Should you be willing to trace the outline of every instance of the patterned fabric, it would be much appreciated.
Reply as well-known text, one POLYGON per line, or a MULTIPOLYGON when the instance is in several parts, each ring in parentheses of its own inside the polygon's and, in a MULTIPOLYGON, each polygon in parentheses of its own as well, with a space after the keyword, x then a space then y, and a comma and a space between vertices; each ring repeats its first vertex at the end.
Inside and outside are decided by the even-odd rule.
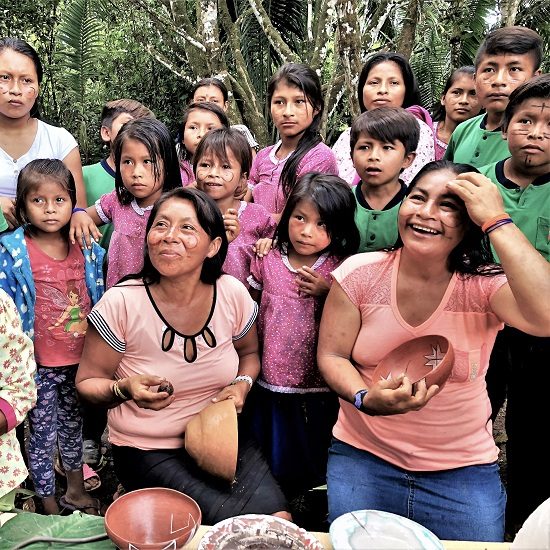
POLYGON ((433 127, 434 140, 435 148, 435 160, 440 160, 444 157, 448 144, 443 141, 438 137, 437 133, 437 129, 439 122, 434 122, 433 127))
MULTIPOLYGON (((253 162, 250 174, 249 185, 252 189, 254 202, 263 205, 269 213, 281 213, 286 202, 280 182, 280 176, 286 162, 292 153, 282 159, 277 158, 276 153, 282 145, 280 141, 274 145, 267 147, 259 151, 253 162)), ((297 177, 310 172, 320 172, 334 175, 338 175, 338 167, 333 152, 324 143, 320 142, 306 153, 300 162, 296 173, 297 177)))
POLYGON ((30 473, 37 493, 41 497, 51 496, 55 494, 55 475, 53 461, 57 444, 65 470, 76 470, 82 467, 82 422, 75 384, 77 365, 67 367, 55 367, 51 368, 38 366, 37 373, 37 399, 36 406, 29 412, 30 434, 28 450, 29 466, 30 473))
POLYGON ((259 204, 242 201, 238 213, 240 225, 240 232, 236 239, 229 244, 227 255, 223 267, 224 272, 237 278, 248 287, 247 279, 250 274, 250 266, 252 258, 254 254, 253 247, 257 240, 261 238, 272 237, 276 227, 276 224, 266 209, 259 204))
POLYGON ((27 476, 27 471, 16 436, 15 427, 23 421, 27 413, 36 402, 36 387, 34 377, 36 368, 34 360, 32 340, 22 332, 21 321, 14 303, 4 291, 0 289, 0 414, 4 416, 7 422, 7 431, 0 436, 0 497, 4 496, 22 483, 27 476))
MULTIPOLYGON (((297 272, 291 265, 287 255, 274 248, 265 258, 253 257, 249 282, 252 287, 262 292, 258 326, 259 338, 263 345, 262 358, 262 370, 258 383, 273 391, 288 393, 303 393, 319 391, 329 391, 317 367, 316 358, 317 339, 324 298, 299 293, 296 284, 297 272)), ((330 281, 330 271, 340 264, 341 260, 326 254, 319 257, 312 269, 330 281)))
POLYGON ((115 191, 101 197, 95 204, 97 214, 104 223, 112 222, 114 229, 111 238, 108 254, 108 265, 106 283, 106 287, 109 288, 114 285, 123 277, 129 274, 138 273, 143 266, 143 261, 146 226, 153 204, 142 209, 137 204, 135 198, 129 205, 122 205, 119 201, 115 191))
MULTIPOLYGON (((15 303, 22 320, 23 330, 32 338, 34 334, 36 290, 24 234, 24 228, 20 227, 13 232, 0 236, 0 288, 5 290, 15 303)), ((93 243, 91 250, 87 249, 82 250, 86 277, 86 285, 93 305, 102 297, 104 291, 103 270, 103 260, 105 252, 98 244, 93 243)))
MULTIPOLYGON (((434 139, 432 131, 428 125, 421 120, 417 119, 420 129, 420 136, 415 159, 411 166, 403 171, 399 178, 408 185, 414 177, 424 165, 435 159, 434 143, 434 139)), ((347 128, 342 133, 334 145, 332 149, 338 164, 338 175, 351 185, 357 183, 359 179, 352 162, 350 146, 350 140, 351 128, 347 128)))

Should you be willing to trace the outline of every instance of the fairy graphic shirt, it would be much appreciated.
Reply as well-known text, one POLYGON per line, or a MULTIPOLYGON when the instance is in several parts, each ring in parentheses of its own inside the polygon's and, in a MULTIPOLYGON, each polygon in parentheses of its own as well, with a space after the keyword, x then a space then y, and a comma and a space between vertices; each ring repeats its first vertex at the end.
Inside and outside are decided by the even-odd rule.
POLYGON ((33 242, 32 238, 26 238, 27 246, 36 290, 34 339, 36 361, 41 366, 65 366, 79 363, 87 327, 86 317, 91 308, 91 303, 85 282, 85 260, 77 244, 70 245, 67 257, 62 260, 55 259, 47 255, 33 242))

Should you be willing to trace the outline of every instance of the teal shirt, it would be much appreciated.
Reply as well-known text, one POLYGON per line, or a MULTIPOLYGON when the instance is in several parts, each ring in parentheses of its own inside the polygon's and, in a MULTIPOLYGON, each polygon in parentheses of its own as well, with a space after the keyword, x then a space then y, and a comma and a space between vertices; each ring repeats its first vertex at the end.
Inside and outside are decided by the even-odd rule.
MULTIPOLYGON (((110 167, 104 159, 98 163, 83 167, 83 175, 86 192, 87 203, 88 207, 94 205, 99 198, 103 195, 112 192, 115 187, 115 173, 110 167)), ((100 240, 99 244, 107 251, 113 229, 112 224, 102 225, 100 229, 103 236, 100 240)))
POLYGON ((360 234, 360 244, 358 252, 368 252, 377 251, 394 246, 398 237, 398 225, 397 221, 399 208, 403 199, 406 195, 407 188, 403 182, 401 182, 401 188, 391 201, 385 206, 383 210, 374 210, 369 206, 364 197, 361 189, 362 181, 352 188, 356 200, 357 206, 355 216, 355 222, 360 234))
POLYGON ((447 147, 444 158, 456 163, 466 163, 478 168, 510 157, 507 141, 502 136, 501 128, 491 131, 485 130, 486 118, 487 115, 483 114, 468 120, 458 125, 452 134, 447 147))
POLYGON ((511 217, 517 227, 522 231, 533 246, 544 256, 546 260, 550 262, 550 172, 537 178, 525 188, 521 188, 504 175, 504 169, 505 159, 483 167, 479 170, 496 184, 502 196, 506 213, 511 217))
POLYGON ((8 224, 5 218, 1 209, 0 210, 0 232, 6 231, 8 228, 8 224))

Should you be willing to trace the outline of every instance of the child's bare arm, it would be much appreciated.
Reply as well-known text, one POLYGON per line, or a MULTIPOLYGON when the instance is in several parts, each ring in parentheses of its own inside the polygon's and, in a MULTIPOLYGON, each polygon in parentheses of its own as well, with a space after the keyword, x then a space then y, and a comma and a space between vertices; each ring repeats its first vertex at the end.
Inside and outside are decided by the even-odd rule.
POLYGON ((98 214, 95 206, 91 206, 83 211, 78 211, 72 214, 69 233, 69 238, 73 244, 77 242, 84 247, 83 240, 84 239, 86 247, 91 248, 92 238, 98 241, 102 235, 97 226, 103 225, 104 222, 101 219, 98 214))

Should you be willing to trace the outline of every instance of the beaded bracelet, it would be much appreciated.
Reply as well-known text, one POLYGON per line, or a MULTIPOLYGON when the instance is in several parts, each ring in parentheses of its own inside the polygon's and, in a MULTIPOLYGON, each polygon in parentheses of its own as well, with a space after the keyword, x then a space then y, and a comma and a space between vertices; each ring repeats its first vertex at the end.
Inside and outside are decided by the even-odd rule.
POLYGON ((79 212, 86 212, 86 209, 78 207, 76 207, 72 209, 72 214, 79 212))
POLYGON ((514 222, 511 218, 507 218, 496 222, 485 231, 486 236, 487 235, 491 233, 491 232, 500 227, 514 222))
POLYGON ((482 224, 481 228, 484 233, 487 233, 487 230, 499 221, 507 219, 511 219, 510 218, 508 214, 504 212, 488 220, 482 224))
POLYGON ((247 383, 251 389, 252 388, 253 382, 253 378, 247 375, 239 375, 231 382, 231 386, 241 381, 247 382, 247 383))
POLYGON ((119 382, 118 380, 113 383, 112 387, 112 391, 115 396, 116 397, 124 401, 130 400, 130 396, 126 395, 120 388, 119 386, 119 382))

